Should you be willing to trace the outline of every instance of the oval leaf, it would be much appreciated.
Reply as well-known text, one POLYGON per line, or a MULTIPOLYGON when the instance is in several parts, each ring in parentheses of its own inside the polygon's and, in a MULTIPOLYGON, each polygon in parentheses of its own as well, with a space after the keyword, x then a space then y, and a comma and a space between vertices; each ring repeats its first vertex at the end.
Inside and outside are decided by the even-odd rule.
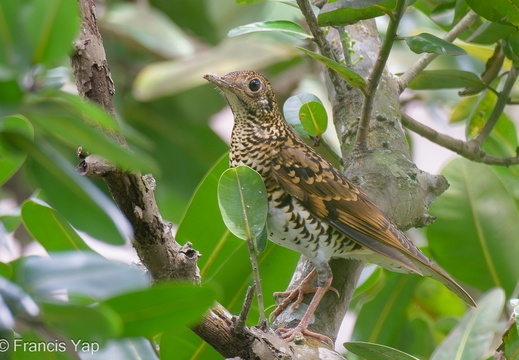
POLYGON ((228 34, 229 37, 232 37, 255 32, 266 32, 271 31, 280 32, 301 39, 310 39, 313 37, 307 33, 300 26, 293 22, 284 20, 279 20, 277 21, 272 21, 258 22, 240 26, 230 30, 228 34))
POLYGON ((386 0, 382 1, 372 0, 350 1, 344 0, 340 0, 335 2, 324 5, 318 17, 319 26, 341 26, 353 24, 361 20, 369 19, 384 15, 394 9, 396 5, 396 0, 386 0))
POLYGON ((519 7, 517 1, 503 0, 493 0, 489 1, 473 0, 466 0, 467 4, 479 15, 491 21, 504 24, 509 24, 518 27, 519 25, 519 7))
MULTIPOLYGON (((22 149, 15 149, 2 137, 0 137, 0 185, 9 180, 25 161, 27 152, 22 149)), ((28 139, 32 139, 34 135, 34 131, 29 121, 25 117, 19 116, 11 116, 0 119, 0 133, 5 134, 13 132, 18 134, 28 139)))
POLYGON ((439 38, 431 34, 427 33, 422 33, 415 36, 410 36, 406 38, 406 42, 410 49, 414 52, 418 54, 423 53, 432 53, 442 55, 453 55, 451 56, 467 55, 467 52, 463 49, 449 42, 439 38))
POLYGON ((214 303, 214 293, 212 289, 186 284, 163 284, 148 289, 125 294, 111 298, 103 302, 117 313, 123 322, 124 328, 123 335, 129 337, 142 336, 153 337, 167 330, 169 331, 191 325, 202 316, 205 311, 214 303))
POLYGON ((485 85, 475 73, 458 70, 430 70, 421 72, 409 85, 409 88, 415 90, 442 89, 469 88, 477 90, 480 90, 486 87, 485 85))
POLYGON ((366 359, 375 360, 420 360, 413 356, 396 349, 383 345, 373 343, 361 342, 348 342, 344 343, 344 347, 349 351, 366 359))
POLYGON ((234 235, 243 240, 252 240, 260 235, 265 225, 268 207, 266 190, 261 175, 252 169, 246 166, 239 166, 227 170, 223 173, 220 179, 218 189, 218 197, 219 205, 225 224, 234 235))
POLYGON ((36 199, 27 201, 23 204, 21 212, 24 223, 31 235, 48 251, 79 250, 90 250, 89 246, 82 239, 64 217, 42 201, 36 199))
POLYGON ((345 79, 352 87, 364 90, 366 86, 366 82, 362 77, 352 70, 326 57, 303 48, 299 47, 297 48, 304 52, 322 63, 327 66, 331 69, 335 71, 345 79))
POLYGON ((126 264, 112 262, 92 252, 66 252, 50 253, 51 257, 29 257, 22 259, 21 263, 14 276, 19 284, 28 292, 42 298, 55 299, 55 291, 66 290, 71 294, 86 295, 95 299, 103 299, 129 291, 148 287, 150 283, 148 276, 141 270, 126 264))
POLYGON ((500 289, 495 289, 490 291, 482 298, 478 302, 478 308, 474 308, 469 311, 460 322, 450 333, 447 337, 435 350, 430 359, 431 360, 450 360, 473 359, 483 359, 492 340, 502 311, 505 299, 505 293, 500 289))
POLYGON ((305 138, 309 138, 309 134, 306 132, 301 123, 299 115, 302 105, 308 102, 314 101, 315 102, 322 102, 319 98, 313 94, 309 93, 301 93, 290 97, 286 101, 283 106, 283 110, 284 116, 287 122, 293 126, 295 131, 305 138))
POLYGON ((73 41, 79 29, 80 20, 78 5, 75 0, 32 0, 30 5, 27 9, 27 17, 25 22, 25 30, 32 47, 32 63, 43 63, 47 64, 51 67, 55 66, 71 52, 73 41))
POLYGON ((327 127, 328 121, 326 110, 321 102, 313 101, 305 103, 301 107, 299 113, 299 117, 302 125, 305 131, 311 136, 318 136, 322 135, 325 131, 327 127))

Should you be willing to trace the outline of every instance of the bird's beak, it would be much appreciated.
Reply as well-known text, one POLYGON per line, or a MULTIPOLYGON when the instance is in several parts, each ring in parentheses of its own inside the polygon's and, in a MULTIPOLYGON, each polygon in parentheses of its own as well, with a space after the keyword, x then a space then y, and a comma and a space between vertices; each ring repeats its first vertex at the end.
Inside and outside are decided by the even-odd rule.
POLYGON ((230 83, 225 80, 221 77, 215 74, 208 73, 203 76, 206 80, 214 84, 219 88, 221 89, 230 88, 234 88, 234 86, 230 83))

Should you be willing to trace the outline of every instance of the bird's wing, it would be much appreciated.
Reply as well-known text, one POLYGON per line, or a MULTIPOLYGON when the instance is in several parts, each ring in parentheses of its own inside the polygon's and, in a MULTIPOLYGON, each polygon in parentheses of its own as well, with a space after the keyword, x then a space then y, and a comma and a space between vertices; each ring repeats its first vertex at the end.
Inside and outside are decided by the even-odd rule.
POLYGON ((345 176, 336 169, 313 150, 287 144, 281 148, 272 168, 274 177, 284 190, 299 200, 311 213, 325 221, 360 244, 390 259, 413 272, 423 274, 409 257, 427 265, 432 264, 387 217, 359 188, 347 180, 345 176))

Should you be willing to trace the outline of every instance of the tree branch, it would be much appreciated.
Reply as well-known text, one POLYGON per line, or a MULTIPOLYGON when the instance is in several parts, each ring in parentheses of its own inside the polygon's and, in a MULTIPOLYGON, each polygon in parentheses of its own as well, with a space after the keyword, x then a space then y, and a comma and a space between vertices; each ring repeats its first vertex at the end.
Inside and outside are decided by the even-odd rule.
POLYGON ((518 76, 518 72, 516 67, 512 65, 505 83, 502 90, 499 94, 496 104, 492 112, 480 133, 478 135, 474 140, 474 142, 481 146, 496 124, 504 110, 509 100, 510 94, 518 76))
POLYGON ((507 166, 519 164, 519 156, 508 158, 504 158, 492 156, 482 151, 478 143, 473 140, 467 142, 453 138, 445 134, 438 133, 437 131, 421 123, 405 114, 402 114, 402 124, 409 129, 414 132, 443 147, 444 147, 470 160, 490 165, 502 165, 507 166))
POLYGON ((355 147, 358 149, 362 149, 366 148, 366 141, 375 97, 378 85, 391 51, 392 46, 394 42, 398 28, 399 23, 406 7, 406 0, 398 0, 394 13, 394 16, 390 18, 385 38, 373 68, 367 82, 367 86, 365 92, 365 97, 361 112, 361 116, 356 136, 355 147))
MULTIPOLYGON (((303 14, 316 43, 322 55, 327 57, 332 60, 336 58, 334 51, 332 47, 326 38, 322 29, 318 24, 317 19, 314 14, 308 1, 309 0, 296 0, 299 7, 302 13, 303 14)), ((343 100, 345 97, 345 90, 346 84, 336 72, 326 67, 328 75, 334 87, 337 96, 343 100)))
MULTIPOLYGON (((107 185, 116 203, 133 226, 134 234, 133 244, 141 260, 155 280, 188 279, 196 282, 200 280, 197 262, 200 255, 189 243, 182 246, 174 240, 171 230, 171 224, 163 221, 154 197, 155 181, 151 175, 143 176, 136 172, 127 173, 108 165, 98 157, 94 155, 84 159, 77 167, 79 174, 101 176, 107 185)), ((79 0, 82 17, 82 30, 78 39, 75 43, 75 51, 71 58, 71 63, 79 93, 87 99, 100 105, 111 115, 115 116, 113 101, 114 86, 106 58, 101 35, 98 30, 95 12, 95 5, 93 0, 79 0)), ((125 138, 112 134, 123 146, 127 146, 125 138)))
MULTIPOLYGON (((427 53, 422 55, 416 63, 398 78, 398 89, 399 93, 402 93, 411 81, 412 82, 439 54, 427 53)), ((469 11, 442 39, 447 41, 452 42, 471 26, 479 17, 479 15, 470 9, 469 11)))

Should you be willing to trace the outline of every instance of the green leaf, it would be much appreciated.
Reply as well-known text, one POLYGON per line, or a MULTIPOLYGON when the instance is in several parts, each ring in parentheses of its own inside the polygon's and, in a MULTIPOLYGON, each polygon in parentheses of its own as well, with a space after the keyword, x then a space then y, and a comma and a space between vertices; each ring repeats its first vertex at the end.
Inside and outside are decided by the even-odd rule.
POLYGON ((448 180, 451 186, 430 208, 430 214, 439 218, 427 228, 427 236, 430 248, 438 264, 456 279, 484 291, 497 286, 503 288, 507 294, 513 294, 519 275, 519 263, 516 255, 519 251, 517 236, 519 232, 519 213, 516 201, 513 197, 513 190, 502 175, 491 167, 461 159, 454 159, 441 172, 448 180))
POLYGON ((409 341, 405 337, 405 330, 408 319, 408 308, 412 302, 415 290, 421 279, 417 276, 400 274, 384 271, 386 281, 382 289, 373 300, 364 304, 359 312, 354 329, 353 336, 355 340, 381 344, 389 346, 399 347, 409 341))
POLYGON ((345 348, 349 351, 366 359, 373 360, 417 360, 419 359, 411 355, 405 353, 399 350, 386 346, 372 343, 362 342, 348 342, 344 344, 345 348))
POLYGON ((450 360, 473 359, 482 359, 485 354, 493 338, 505 300, 505 293, 500 289, 493 289, 487 293, 478 302, 478 308, 474 308, 470 310, 442 343, 436 349, 429 360, 450 360))
POLYGON ((129 337, 142 336, 153 337, 167 330, 171 331, 186 326, 193 325, 214 302, 214 291, 208 288, 187 284, 176 284, 161 284, 148 289, 124 294, 106 300, 102 303, 113 309, 120 317, 124 325, 123 335, 129 337))
POLYGON ((268 207, 266 189, 261 175, 249 167, 245 166, 239 166, 227 170, 223 173, 220 179, 218 189, 218 200, 223 219, 226 225, 234 235, 243 240, 251 240, 259 236, 265 226, 268 207))
POLYGON ((502 0, 483 1, 477 0, 466 0, 467 4, 478 14, 487 19, 499 23, 512 25, 516 27, 519 26, 519 5, 516 1, 502 0))
MULTIPOLYGON (((3 184, 12 177, 24 162, 26 158, 26 151, 19 149, 13 148, 4 137, 0 137, 0 185, 3 184)), ((8 133, 15 133, 32 140, 34 136, 34 131, 31 124, 25 117, 19 115, 2 118, 0 120, 0 134, 6 134, 6 137, 9 136, 8 133)))
POLYGON ((162 58, 175 58, 192 55, 194 51, 194 44, 190 42, 189 38, 179 26, 175 24, 169 16, 154 6, 135 3, 117 3, 107 7, 107 11, 103 18, 102 25, 103 29, 110 29, 110 31, 115 33, 119 41, 125 41, 142 47, 147 51, 162 58))
POLYGON ((497 95, 491 91, 486 91, 481 93, 475 105, 469 115, 467 119, 466 126, 465 130, 467 139, 470 140, 474 138, 481 132, 497 101, 497 95))
POLYGON ((406 42, 410 49, 414 52, 418 54, 426 52, 427 53, 432 53, 440 55, 453 55, 451 56, 467 55, 467 52, 463 49, 449 42, 439 38, 431 34, 427 33, 422 33, 415 36, 410 36, 406 38, 406 42))
POLYGON ((64 217, 42 201, 36 199, 25 202, 22 206, 21 214, 25 225, 33 237, 48 251, 79 250, 91 250, 90 248, 70 225, 64 217))
POLYGON ((429 70, 421 72, 409 85, 409 88, 415 90, 442 89, 469 88, 477 90, 480 90, 486 87, 485 85, 475 73, 458 70, 429 70))
MULTIPOLYGON (((74 339, 77 345, 78 340, 84 343, 89 343, 96 342, 102 345, 110 338, 118 336, 122 330, 122 326, 121 321, 116 313, 108 307, 98 304, 91 306, 79 305, 55 302, 40 302, 42 313, 42 318, 46 325, 70 339, 74 339)), ((82 346, 78 344, 79 350, 82 346)))
MULTIPOLYGON (((26 42, 22 40, 22 31, 19 30, 23 28, 22 17, 23 12, 22 10, 25 5, 25 3, 21 1, 0 1, 0 24, 3 24, 0 28, 0 63, 7 69, 24 68, 28 63, 28 51, 25 51, 27 46, 26 42)), ((10 75, 15 78, 15 72, 13 71, 10 75)))
POLYGON ((31 0, 27 7, 24 30, 26 31, 29 41, 32 46, 31 60, 34 64, 39 63, 43 63, 51 67, 58 65, 60 61, 67 57, 70 53, 72 49, 72 44, 80 27, 80 16, 77 2, 74 0, 31 0))
POLYGON ((293 126, 295 131, 299 134, 305 138, 309 138, 309 134, 306 132, 301 123, 299 115, 302 105, 308 102, 314 101, 315 102, 320 102, 320 99, 316 96, 310 93, 299 93, 288 98, 285 102, 283 106, 283 110, 284 116, 287 122, 293 126))
POLYGON ((278 20, 274 21, 270 21, 258 22, 240 26, 230 30, 227 36, 232 37, 255 32, 280 32, 288 35, 293 36, 299 39, 310 39, 313 37, 306 33, 303 28, 291 21, 283 20, 278 20))
POLYGON ((313 101, 305 103, 301 106, 299 113, 299 117, 302 125, 305 131, 311 136, 319 136, 323 134, 326 130, 328 122, 327 114, 325 109, 321 102, 313 101))
POLYGON ((128 221, 110 199, 95 186, 89 179, 79 176, 74 170, 74 166, 63 158, 60 154, 43 141, 37 145, 30 143, 25 144, 29 150, 29 157, 26 167, 46 196, 47 202, 60 213, 77 229, 86 232, 97 239, 115 245, 123 245, 132 235, 132 228, 128 221))
POLYGON ((30 316, 37 316, 40 311, 38 306, 34 300, 18 285, 0 276, 0 330, 7 330, 14 327, 15 325, 14 317, 20 313, 24 313, 30 316))
POLYGON ((396 4, 396 0, 392 0, 376 1, 370 0, 354 1, 340 0, 335 2, 326 4, 322 9, 318 17, 318 22, 320 26, 341 26, 353 24, 361 20, 373 18, 384 15, 394 10, 396 4))
POLYGON ((235 0, 236 2, 236 3, 240 4, 244 4, 248 5, 258 3, 264 0, 235 0))
POLYGON ((101 130, 99 126, 113 130, 117 125, 96 107, 81 101, 74 96, 59 95, 49 97, 43 96, 39 98, 37 103, 30 109, 31 116, 34 126, 39 128, 51 136, 74 149, 81 146, 89 152, 101 156, 115 164, 122 170, 140 170, 145 173, 150 172, 154 173, 158 171, 154 160, 136 149, 132 151, 122 146, 101 130), (87 121, 82 118, 85 113, 87 121))
POLYGON ((122 293, 148 287, 150 282, 147 275, 141 270, 129 265, 109 261, 93 252, 67 252, 51 253, 51 258, 37 257, 27 257, 22 259, 13 277, 29 293, 39 297, 53 299, 56 291, 65 289, 71 294, 85 295, 100 300, 122 293))
MULTIPOLYGON (((101 349, 93 354, 86 352, 81 353, 81 359, 84 360, 144 360, 142 359, 151 360, 159 360, 155 350, 152 346, 150 340, 142 337, 138 337, 136 338, 126 338, 111 340, 101 349)), ((160 358, 164 360, 168 358, 160 358)))
POLYGON ((346 82, 352 86, 352 87, 364 90, 366 86, 365 80, 359 75, 345 66, 338 63, 326 57, 303 48, 297 47, 300 50, 304 52, 322 63, 327 66, 331 69, 335 71, 344 78, 346 82))

